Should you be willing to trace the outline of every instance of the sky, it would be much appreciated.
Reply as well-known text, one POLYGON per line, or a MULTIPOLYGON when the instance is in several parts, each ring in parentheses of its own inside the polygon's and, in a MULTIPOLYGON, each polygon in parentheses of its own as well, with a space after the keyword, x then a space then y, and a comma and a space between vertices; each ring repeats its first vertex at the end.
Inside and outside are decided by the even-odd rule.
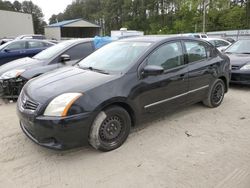
MULTIPOLYGON (((47 23, 48 23, 49 18, 54 14, 57 14, 64 11, 68 5, 72 3, 72 0, 31 0, 33 3, 37 5, 41 8, 44 15, 44 18, 47 23)), ((11 2, 14 2, 16 0, 11 0, 11 2)), ((24 0, 19 0, 19 2, 22 2, 24 0)))

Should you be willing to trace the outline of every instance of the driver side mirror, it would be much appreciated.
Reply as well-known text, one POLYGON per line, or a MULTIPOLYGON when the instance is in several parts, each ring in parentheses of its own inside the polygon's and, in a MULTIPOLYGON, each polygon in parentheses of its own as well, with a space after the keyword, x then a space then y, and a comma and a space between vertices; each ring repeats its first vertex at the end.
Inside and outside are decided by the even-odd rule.
POLYGON ((64 55, 61 55, 60 59, 61 60, 59 61, 64 63, 71 60, 70 56, 66 54, 62 54, 64 55))
POLYGON ((162 74, 164 72, 164 68, 162 66, 154 65, 147 65, 143 68, 142 75, 143 77, 152 76, 154 76, 162 74))

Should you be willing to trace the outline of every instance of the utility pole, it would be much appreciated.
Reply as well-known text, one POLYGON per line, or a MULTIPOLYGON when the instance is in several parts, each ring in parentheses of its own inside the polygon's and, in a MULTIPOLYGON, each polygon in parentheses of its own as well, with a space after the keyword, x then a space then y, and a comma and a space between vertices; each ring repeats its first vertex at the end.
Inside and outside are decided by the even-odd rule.
POLYGON ((203 0, 203 33, 207 32, 206 31, 206 9, 209 4, 209 0, 203 0))

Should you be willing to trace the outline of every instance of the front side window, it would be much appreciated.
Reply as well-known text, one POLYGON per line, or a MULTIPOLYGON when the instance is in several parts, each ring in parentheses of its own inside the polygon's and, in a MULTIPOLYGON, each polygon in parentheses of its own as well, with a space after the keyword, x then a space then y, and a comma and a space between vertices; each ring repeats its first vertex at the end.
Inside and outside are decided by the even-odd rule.
POLYGON ((93 48, 91 42, 85 42, 87 43, 83 43, 75 46, 66 51, 65 54, 69 55, 70 56, 72 60, 81 59, 84 57, 85 57, 93 52, 93 48))
POLYGON ((174 68, 180 66, 184 64, 184 61, 182 47, 180 42, 173 42, 175 43, 170 43, 163 45, 153 52, 149 57, 147 63, 149 65, 155 65, 162 66, 165 70, 174 68))
POLYGON ((187 52, 189 63, 190 63, 207 59, 207 57, 210 57, 211 55, 211 53, 208 46, 202 42, 196 41, 187 41, 186 40, 185 45, 187 52))
POLYGON ((26 42, 24 41, 17 41, 19 42, 15 42, 8 45, 5 49, 10 50, 19 50, 27 48, 26 47, 26 42))

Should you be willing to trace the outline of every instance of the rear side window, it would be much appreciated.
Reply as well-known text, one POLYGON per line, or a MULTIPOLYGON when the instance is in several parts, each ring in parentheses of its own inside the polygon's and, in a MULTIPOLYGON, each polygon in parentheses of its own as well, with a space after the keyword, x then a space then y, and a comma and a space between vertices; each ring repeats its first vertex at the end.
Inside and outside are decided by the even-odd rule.
POLYGON ((168 43, 164 45, 161 46, 150 55, 148 59, 148 65, 155 65, 162 66, 165 70, 173 68, 180 66, 184 64, 184 60, 183 56, 182 47, 180 42, 175 42, 173 43, 168 43))
POLYGON ((205 35, 201 35, 202 38, 207 38, 207 36, 205 35))
POLYGON ((202 42, 196 41, 187 41, 186 40, 185 45, 187 52, 189 63, 190 63, 207 59, 209 57, 211 57, 211 48, 209 46, 202 42))
POLYGON ((221 40, 214 40, 215 47, 227 46, 230 44, 226 42, 221 40))
POLYGON ((66 51, 65 54, 69 55, 71 58, 71 60, 74 60, 81 59, 89 55, 94 51, 92 45, 92 43, 90 42, 85 42, 87 43, 83 43, 75 46, 66 51))
POLYGON ((44 43, 39 41, 29 41, 28 44, 28 48, 32 48, 30 49, 35 48, 43 48, 44 47, 44 43))
POLYGON ((54 45, 50 43, 43 42, 44 47, 49 47, 54 45))
POLYGON ((5 48, 5 49, 10 50, 19 50, 27 48, 26 47, 26 42, 24 41, 20 41, 12 43, 5 48))

